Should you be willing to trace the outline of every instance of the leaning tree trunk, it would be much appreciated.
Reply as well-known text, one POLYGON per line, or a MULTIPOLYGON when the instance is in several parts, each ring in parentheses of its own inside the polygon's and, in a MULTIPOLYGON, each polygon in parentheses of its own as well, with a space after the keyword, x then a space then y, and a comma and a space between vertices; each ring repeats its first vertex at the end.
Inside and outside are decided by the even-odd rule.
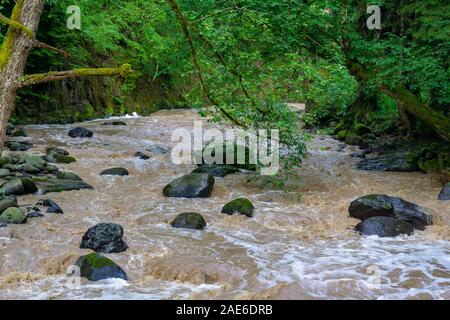
POLYGON ((44 7, 43 0, 17 0, 10 19, 13 22, 17 22, 22 26, 26 27, 24 30, 10 25, 0 51, 0 148, 4 144, 7 125, 11 113, 15 105, 16 93, 20 85, 20 76, 23 74, 28 56, 33 46, 33 40, 37 31, 41 15, 44 7), (23 32, 27 30, 32 32, 23 32))

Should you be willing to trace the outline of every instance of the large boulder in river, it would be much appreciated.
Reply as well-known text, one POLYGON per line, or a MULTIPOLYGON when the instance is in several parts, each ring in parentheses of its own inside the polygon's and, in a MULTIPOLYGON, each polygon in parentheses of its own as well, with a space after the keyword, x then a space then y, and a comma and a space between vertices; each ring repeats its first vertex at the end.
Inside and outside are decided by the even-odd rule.
POLYGON ((0 223, 15 224, 22 224, 26 222, 27 218, 27 216, 23 213, 21 209, 15 207, 11 207, 7 209, 1 214, 0 215, 0 223))
POLYGON ((125 176, 129 174, 128 170, 124 168, 120 167, 115 167, 113 168, 107 169, 101 172, 100 175, 110 175, 121 176, 125 176))
POLYGON ((5 145, 9 150, 14 151, 25 151, 29 149, 33 146, 31 143, 23 141, 24 142, 13 141, 9 141, 5 143, 5 145))
POLYGON ((380 237, 394 237, 402 234, 411 235, 414 233, 414 229, 412 225, 406 222, 396 218, 390 217, 379 216, 375 216, 367 219, 361 222, 355 227, 355 231, 359 232, 362 235, 376 235, 380 237))
POLYGON ((175 228, 181 228, 198 230, 202 230, 206 227, 206 222, 202 216, 198 213, 194 212, 186 212, 179 215, 171 222, 171 226, 175 228))
POLYGON ((110 259, 98 253, 93 252, 89 254, 78 258, 74 264, 80 268, 80 276, 86 278, 91 281, 96 281, 113 278, 118 278, 122 279, 127 280, 127 276, 124 270, 121 268, 110 259))
POLYGON ((192 173, 183 176, 171 182, 171 183, 164 187, 163 191, 163 195, 167 197, 190 198, 203 198, 211 196, 215 181, 213 176, 209 174, 205 173, 192 173))
POLYGON ((224 177, 227 175, 236 173, 241 171, 239 169, 231 165, 221 164, 214 164, 206 165, 208 164, 203 164, 193 171, 191 172, 194 173, 207 173, 212 175, 215 177, 224 177))
POLYGON ((450 200, 450 182, 446 184, 441 191, 438 197, 438 201, 439 200, 443 201, 450 200))
POLYGON ((57 179, 69 180, 82 181, 82 180, 77 174, 70 172, 58 172, 56 175, 57 179))
POLYGON ((409 202, 397 197, 393 197, 385 195, 368 195, 357 199, 352 202, 349 207, 349 212, 351 217, 356 218, 363 221, 369 218, 376 216, 393 217, 409 223, 416 229, 420 230, 424 230, 425 226, 432 224, 432 214, 428 213, 425 209, 413 203, 409 202))
POLYGON ((73 138, 89 138, 93 136, 93 132, 90 130, 86 128, 82 127, 77 127, 72 129, 68 132, 68 135, 73 138))
POLYGON ((116 253, 126 251, 128 247, 126 243, 122 240, 123 234, 123 229, 120 225, 111 223, 100 223, 89 229, 84 235, 80 244, 80 248, 85 249, 91 249, 97 252, 108 253, 116 253))
POLYGON ((253 215, 254 207, 253 205, 248 199, 244 198, 238 198, 229 202, 223 207, 221 212, 230 215, 237 213, 244 215, 248 217, 252 217, 253 215))
POLYGON ((34 193, 38 191, 37 187, 31 178, 27 177, 22 177, 18 178, 15 178, 6 182, 1 186, 0 191, 2 193, 6 195, 23 195, 29 193, 34 193))

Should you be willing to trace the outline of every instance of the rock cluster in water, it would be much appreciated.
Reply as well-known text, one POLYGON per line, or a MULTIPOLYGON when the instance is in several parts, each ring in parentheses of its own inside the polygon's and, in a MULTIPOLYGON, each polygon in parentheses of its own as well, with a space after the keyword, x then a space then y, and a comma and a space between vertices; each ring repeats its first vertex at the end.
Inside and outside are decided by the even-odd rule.
POLYGON ((432 224, 432 215, 423 208, 415 204, 409 202, 397 197, 393 197, 385 195, 368 195, 352 201, 349 207, 350 216, 363 221, 354 228, 362 235, 377 235, 381 237, 394 237, 403 234, 412 235, 415 229, 422 230, 427 226, 432 224))

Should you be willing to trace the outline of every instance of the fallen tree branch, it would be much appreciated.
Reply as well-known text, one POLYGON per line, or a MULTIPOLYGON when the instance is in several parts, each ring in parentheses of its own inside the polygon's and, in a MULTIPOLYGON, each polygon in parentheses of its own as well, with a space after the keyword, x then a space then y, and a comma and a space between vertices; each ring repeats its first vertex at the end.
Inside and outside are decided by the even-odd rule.
POLYGON ((70 53, 67 52, 61 49, 54 47, 43 42, 37 41, 39 40, 35 40, 34 43, 34 47, 37 48, 48 49, 52 51, 54 51, 61 54, 66 58, 71 56, 70 53))
POLYGON ((70 78, 74 78, 96 76, 120 76, 124 78, 133 71, 129 64, 125 64, 117 68, 83 68, 65 71, 54 71, 46 73, 40 74, 25 75, 20 78, 20 86, 24 87, 44 83, 52 81, 58 81, 70 78))

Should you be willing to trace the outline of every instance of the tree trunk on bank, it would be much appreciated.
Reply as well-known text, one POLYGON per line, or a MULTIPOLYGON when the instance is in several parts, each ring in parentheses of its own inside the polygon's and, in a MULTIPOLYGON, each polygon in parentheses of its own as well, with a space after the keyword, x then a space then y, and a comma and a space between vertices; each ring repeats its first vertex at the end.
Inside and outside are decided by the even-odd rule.
POLYGON ((15 105, 16 94, 20 84, 20 76, 23 74, 28 56, 34 45, 33 43, 38 27, 41 15, 44 7, 43 0, 17 0, 17 1, 12 13, 11 20, 19 23, 31 31, 32 37, 28 34, 11 26, 9 27, 4 41, 0 50, 0 148, 4 144, 7 125, 11 113, 15 105))

